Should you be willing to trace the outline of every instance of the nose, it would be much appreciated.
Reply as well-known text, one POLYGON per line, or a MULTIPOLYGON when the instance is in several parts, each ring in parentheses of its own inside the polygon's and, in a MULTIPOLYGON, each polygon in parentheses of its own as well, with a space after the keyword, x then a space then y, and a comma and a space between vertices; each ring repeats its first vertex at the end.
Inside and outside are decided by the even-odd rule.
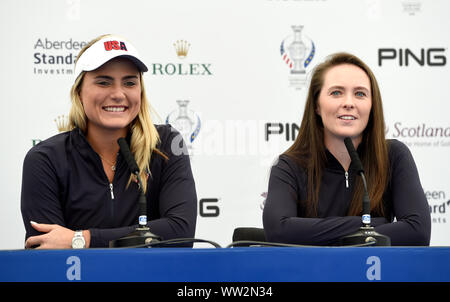
POLYGON ((110 96, 113 101, 117 101, 119 102, 125 99, 125 93, 120 85, 115 85, 110 89, 112 89, 111 92, 110 96))
POLYGON ((346 95, 346 96, 343 101, 343 105, 344 109, 353 109, 354 107, 354 102, 353 98, 351 94, 350 94, 346 95))

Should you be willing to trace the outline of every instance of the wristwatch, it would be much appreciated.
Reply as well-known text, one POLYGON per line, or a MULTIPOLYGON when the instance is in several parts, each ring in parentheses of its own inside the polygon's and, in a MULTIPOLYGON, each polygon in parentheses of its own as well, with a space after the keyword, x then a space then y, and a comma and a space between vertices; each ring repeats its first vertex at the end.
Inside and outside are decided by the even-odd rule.
POLYGON ((79 231, 75 231, 74 238, 73 236, 72 243, 72 248, 75 249, 80 249, 85 248, 85 240, 84 238, 81 230, 77 230, 79 231))

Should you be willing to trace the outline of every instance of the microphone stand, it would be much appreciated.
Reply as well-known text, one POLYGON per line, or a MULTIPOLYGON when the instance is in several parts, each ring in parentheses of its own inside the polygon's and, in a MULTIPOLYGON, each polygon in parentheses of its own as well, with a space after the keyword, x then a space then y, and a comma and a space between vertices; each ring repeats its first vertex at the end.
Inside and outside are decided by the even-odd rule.
POLYGON ((391 242, 389 237, 381 234, 375 231, 374 227, 370 225, 371 221, 370 208, 370 201, 368 193, 366 181, 361 162, 354 148, 353 144, 349 138, 346 138, 344 141, 346 145, 348 151, 352 159, 358 167, 359 173, 362 179, 364 187, 362 219, 362 225, 357 232, 340 238, 340 245, 343 246, 350 245, 369 244, 372 246, 391 246, 391 242))
POLYGON ((129 234, 116 240, 109 241, 109 247, 128 247, 139 246, 157 242, 161 241, 160 237, 150 232, 150 230, 147 226, 146 203, 146 198, 142 188, 143 188, 141 179, 138 173, 136 173, 139 183, 139 189, 140 193, 138 202, 140 215, 139 218, 139 223, 135 230, 129 234))
POLYGON ((125 158, 132 173, 136 176, 138 180, 139 192, 140 192, 138 201, 139 207, 139 212, 138 225, 133 232, 125 236, 115 240, 109 241, 109 247, 127 247, 140 246, 161 241, 161 237, 158 236, 150 232, 150 230, 147 225, 147 206, 146 195, 145 197, 142 181, 139 174, 139 170, 133 158, 129 149, 128 145, 124 139, 119 139, 120 149, 125 158))
POLYGON ((365 190, 363 198, 363 211, 362 220, 363 226, 360 227, 358 231, 352 234, 345 236, 340 239, 341 246, 350 245, 366 244, 373 243, 370 245, 377 246, 391 246, 390 238, 375 231, 374 227, 370 225, 371 220, 370 211, 370 202, 366 186, 366 181, 363 173, 360 173, 364 184, 365 190))

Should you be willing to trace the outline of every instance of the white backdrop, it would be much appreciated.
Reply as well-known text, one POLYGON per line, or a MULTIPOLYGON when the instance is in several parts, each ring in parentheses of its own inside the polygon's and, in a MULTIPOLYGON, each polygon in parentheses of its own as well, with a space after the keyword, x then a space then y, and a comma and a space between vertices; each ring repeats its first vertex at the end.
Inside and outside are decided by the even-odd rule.
POLYGON ((192 123, 188 136, 197 130, 190 148, 192 164, 200 204, 196 237, 215 241, 222 245, 230 244, 234 227, 243 226, 262 227, 262 210, 271 164, 293 141, 292 129, 301 121, 307 86, 307 75, 291 74, 290 62, 304 63, 311 53, 312 59, 306 69, 306 74, 327 55, 337 51, 351 52, 363 59, 373 69, 381 88, 389 138, 396 138, 408 144, 414 156, 430 206, 433 221, 431 245, 450 245, 450 156, 450 130, 448 97, 446 92, 449 82, 448 52, 450 23, 448 17, 450 2, 445 0, 329 0, 163 1, 1 0, 0 5, 0 66, 2 150, 1 164, 0 230, 1 234, 0 249, 23 248, 24 229, 20 211, 20 195, 23 157, 33 144, 58 133, 55 119, 68 113, 70 105, 69 92, 72 82, 73 60, 82 44, 101 34, 110 33, 122 35, 132 41, 142 54, 150 70, 144 77, 150 101, 156 112, 155 121, 161 123, 174 120, 179 114, 178 101, 188 101, 186 112, 192 123), (303 43, 305 53, 296 54, 288 47, 295 41, 303 43), (175 50, 182 44, 188 49, 186 56, 175 50), (295 37, 293 26, 303 26, 302 32, 295 37))

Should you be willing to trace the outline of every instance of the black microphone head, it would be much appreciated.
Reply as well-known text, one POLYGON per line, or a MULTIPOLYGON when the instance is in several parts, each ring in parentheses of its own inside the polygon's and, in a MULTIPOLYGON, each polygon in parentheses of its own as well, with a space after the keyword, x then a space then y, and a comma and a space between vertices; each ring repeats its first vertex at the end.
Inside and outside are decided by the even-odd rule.
POLYGON ((352 152, 356 152, 356 151, 354 147, 353 143, 350 137, 345 137, 344 139, 344 143, 346 147, 349 154, 354 153, 352 152))
POLYGON ((129 148, 128 144, 125 139, 126 138, 119 138, 117 142, 118 142, 122 156, 124 157, 130 170, 133 174, 139 173, 139 168, 129 148))
POLYGON ((355 167, 358 171, 358 173, 364 172, 363 166, 357 153, 355 149, 352 141, 350 137, 346 137, 344 140, 344 143, 353 163, 354 163, 355 167))

